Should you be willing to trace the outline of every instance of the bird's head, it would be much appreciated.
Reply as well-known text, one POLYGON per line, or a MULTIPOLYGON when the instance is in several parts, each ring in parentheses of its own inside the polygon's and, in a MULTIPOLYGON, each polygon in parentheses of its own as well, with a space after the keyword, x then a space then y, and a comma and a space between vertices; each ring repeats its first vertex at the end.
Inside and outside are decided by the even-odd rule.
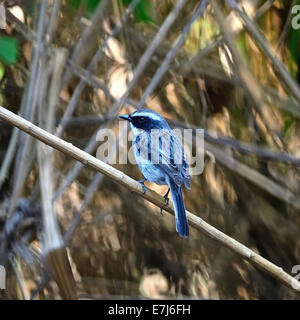
POLYGON ((120 118, 124 119, 130 122, 132 129, 141 129, 147 131, 149 131, 153 129, 170 129, 168 124, 162 116, 155 112, 149 109, 142 109, 134 112, 128 115, 121 115, 120 118))

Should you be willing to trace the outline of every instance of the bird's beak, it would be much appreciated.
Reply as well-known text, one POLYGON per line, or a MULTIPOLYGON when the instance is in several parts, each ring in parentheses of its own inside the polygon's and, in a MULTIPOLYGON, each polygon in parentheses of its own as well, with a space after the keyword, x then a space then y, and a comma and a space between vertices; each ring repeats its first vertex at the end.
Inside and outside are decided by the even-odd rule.
POLYGON ((131 122, 131 118, 130 115, 121 115, 120 118, 128 121, 131 122))

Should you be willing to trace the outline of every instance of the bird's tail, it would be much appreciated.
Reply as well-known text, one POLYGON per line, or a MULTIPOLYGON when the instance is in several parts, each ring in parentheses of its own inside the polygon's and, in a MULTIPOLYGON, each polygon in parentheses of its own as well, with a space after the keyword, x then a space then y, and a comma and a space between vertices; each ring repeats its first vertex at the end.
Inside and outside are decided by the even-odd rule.
POLYGON ((172 181, 169 181, 169 185, 172 195, 173 202, 175 213, 175 217, 176 229, 180 236, 188 236, 189 234, 189 229, 185 211, 185 208, 182 194, 182 190, 180 186, 176 185, 176 183, 172 181))

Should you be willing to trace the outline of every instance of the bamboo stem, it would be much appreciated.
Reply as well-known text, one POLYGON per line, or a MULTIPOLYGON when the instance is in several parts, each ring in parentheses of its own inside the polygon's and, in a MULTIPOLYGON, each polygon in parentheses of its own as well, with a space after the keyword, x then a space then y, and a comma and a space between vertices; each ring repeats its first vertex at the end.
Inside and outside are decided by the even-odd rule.
MULTIPOLYGON (((0 119, 7 122, 52 147, 66 154, 88 166, 102 173, 116 182, 124 186, 128 189, 136 193, 157 206, 174 215, 174 210, 172 205, 165 206, 165 199, 154 191, 147 189, 145 193, 141 184, 122 172, 103 162, 65 141, 51 134, 19 116, 0 106, 0 119)), ((257 267, 278 280, 287 287, 300 294, 300 283, 281 268, 259 255, 234 239, 225 234, 209 224, 199 217, 187 211, 186 212, 188 221, 195 228, 218 242, 222 245, 230 249, 257 267)))

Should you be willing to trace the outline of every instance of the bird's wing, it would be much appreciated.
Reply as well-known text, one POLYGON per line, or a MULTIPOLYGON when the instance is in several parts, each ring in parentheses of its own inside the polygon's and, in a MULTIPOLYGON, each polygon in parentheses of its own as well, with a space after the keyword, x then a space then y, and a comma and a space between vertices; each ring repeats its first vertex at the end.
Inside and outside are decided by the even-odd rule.
POLYGON ((170 130, 162 129, 155 131, 150 135, 147 133, 143 133, 138 136, 135 141, 139 154, 140 158, 148 161, 150 160, 163 170, 177 185, 181 186, 183 181, 184 181, 186 187, 190 190, 190 180, 189 167, 184 154, 184 150, 177 136, 170 130))

